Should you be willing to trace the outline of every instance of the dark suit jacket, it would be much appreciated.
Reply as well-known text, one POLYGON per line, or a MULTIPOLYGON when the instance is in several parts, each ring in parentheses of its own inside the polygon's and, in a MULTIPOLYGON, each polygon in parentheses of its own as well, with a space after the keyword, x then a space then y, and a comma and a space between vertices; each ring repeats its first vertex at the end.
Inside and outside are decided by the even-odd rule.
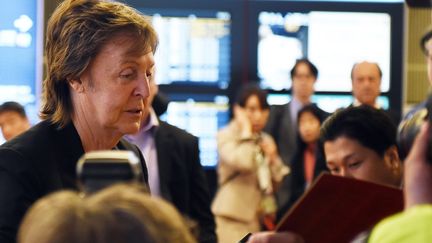
MULTIPOLYGON (((291 162, 293 158, 294 154, 297 149, 297 129, 294 125, 291 117, 290 102, 283 105, 277 105, 271 106, 269 119, 264 130, 271 135, 274 139, 276 143, 278 150, 279 154, 285 165, 292 167, 291 162)), ((282 207, 285 205, 287 205, 291 197, 292 181, 290 173, 289 175, 285 177, 281 183, 277 192, 276 193, 276 198, 278 207, 282 207)), ((327 117, 330 114, 320 109, 323 117, 327 117)))
POLYGON ((159 126, 155 134, 155 140, 157 151, 160 185, 162 197, 174 204, 177 209, 197 222, 200 227, 199 242, 216 242, 215 225, 214 218, 210 210, 210 206, 211 200, 205 175, 199 159, 198 139, 194 136, 176 127, 161 121, 159 126))
POLYGON ((269 118, 267 123, 264 129, 264 131, 271 135, 274 139, 278 148, 279 154, 285 165, 289 166, 295 151, 296 151, 296 135, 297 133, 291 117, 291 111, 290 106, 291 102, 283 105, 277 105, 271 106, 269 118))
MULTIPOLYGON (((15 242, 16 233, 20 222, 27 209, 38 199, 52 192, 63 189, 77 189, 76 172, 76 165, 78 160, 84 153, 80 138, 72 122, 60 129, 46 121, 42 121, 25 133, 6 143, 0 147, 0 242, 4 243, 15 242)), ((144 159, 141 153, 137 147, 123 140, 116 144, 118 148, 124 150, 130 150, 136 153, 141 160, 142 164, 144 179, 147 183, 147 171, 144 159)))

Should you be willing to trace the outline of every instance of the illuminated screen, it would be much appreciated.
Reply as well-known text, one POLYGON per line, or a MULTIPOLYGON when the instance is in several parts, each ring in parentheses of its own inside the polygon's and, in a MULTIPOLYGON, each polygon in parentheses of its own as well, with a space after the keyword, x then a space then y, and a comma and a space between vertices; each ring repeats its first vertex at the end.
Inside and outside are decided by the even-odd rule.
POLYGON ((156 69, 156 82, 159 84, 169 84, 176 83, 190 85, 201 85, 214 86, 222 89, 227 88, 230 78, 230 54, 231 46, 230 33, 231 17, 228 12, 206 11, 187 11, 175 10, 171 11, 163 10, 154 10, 140 9, 145 14, 151 16, 153 25, 157 32, 159 37, 159 45, 155 55, 156 69))
POLYGON ((272 12, 259 12, 258 73, 263 88, 277 90, 290 89, 291 85, 290 71, 295 63, 296 59, 306 57, 317 66, 319 73, 318 80, 315 86, 316 91, 350 92, 351 88, 350 72, 354 63, 366 60, 378 63, 382 70, 383 75, 381 86, 381 92, 387 92, 390 88, 390 42, 391 26, 390 15, 383 13, 339 12, 312 11, 307 13, 291 12, 286 13, 272 12))
MULTIPOLYGON (((9 101, 16 101, 22 104, 25 108, 30 120, 34 123, 37 122, 38 101, 42 76, 42 21, 42 1, 15 0, 9 4, 3 5, 0 9, 0 104, 9 101)), ((0 132, 0 143, 4 141, 0 132)))
POLYGON ((216 166, 218 160, 216 135, 218 131, 228 123, 229 119, 229 109, 228 98, 225 96, 215 96, 214 100, 202 101, 197 101, 200 99, 189 99, 185 101, 171 101, 168 106, 167 113, 160 118, 173 125, 183 129, 196 136, 199 138, 200 158, 202 166, 216 166))
MULTIPOLYGON (((316 94, 312 96, 312 102, 317 104, 319 108, 327 112, 332 113, 338 109, 347 107, 352 104, 354 100, 352 95, 328 95, 316 94)), ((291 95, 287 94, 269 94, 267 98, 268 103, 272 105, 279 105, 288 103, 291 99, 291 95)), ((389 98, 386 96, 378 96, 377 102, 381 108, 385 109, 385 110, 389 108, 389 98)))

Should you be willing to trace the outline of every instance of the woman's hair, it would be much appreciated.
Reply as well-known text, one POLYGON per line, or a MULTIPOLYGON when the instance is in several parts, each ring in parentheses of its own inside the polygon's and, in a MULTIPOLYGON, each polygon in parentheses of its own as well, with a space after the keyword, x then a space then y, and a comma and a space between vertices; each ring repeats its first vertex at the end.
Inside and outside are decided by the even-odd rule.
POLYGON ((298 122, 302 114, 307 113, 307 112, 311 114, 319 120, 319 121, 321 125, 324 121, 327 115, 314 104, 310 104, 301 108, 298 112, 297 116, 297 120, 298 122))
POLYGON ((48 22, 47 28, 45 49, 46 53, 47 75, 43 83, 43 98, 40 116, 56 124, 63 126, 70 121, 73 109, 68 81, 79 78, 107 41, 119 34, 126 34, 136 39, 134 48, 138 53, 155 52, 158 42, 157 33, 145 17, 132 8, 122 3, 112 1, 82 0, 66 0, 57 7, 48 22))
POLYGON ((325 113, 321 110, 314 104, 310 104, 303 107, 298 111, 297 116, 297 144, 299 149, 297 150, 302 151, 306 148, 307 144, 302 139, 299 131, 300 119, 301 116, 306 113, 309 113, 316 117, 320 124, 321 126, 327 117, 327 113, 325 113))
POLYGON ((81 197, 77 192, 69 191, 56 192, 37 201, 30 209, 24 218, 18 233, 18 242, 23 243, 76 243, 106 243, 111 242, 134 243, 151 243, 182 242, 191 243, 196 241, 186 227, 186 223, 174 207, 165 201, 146 194, 143 188, 130 185, 115 185, 88 197, 81 197))
POLYGON ((267 93, 256 85, 255 84, 251 84, 241 88, 236 98, 236 102, 239 106, 244 107, 246 106, 246 103, 249 98, 254 95, 257 96, 261 109, 269 109, 269 105, 267 101, 267 93))

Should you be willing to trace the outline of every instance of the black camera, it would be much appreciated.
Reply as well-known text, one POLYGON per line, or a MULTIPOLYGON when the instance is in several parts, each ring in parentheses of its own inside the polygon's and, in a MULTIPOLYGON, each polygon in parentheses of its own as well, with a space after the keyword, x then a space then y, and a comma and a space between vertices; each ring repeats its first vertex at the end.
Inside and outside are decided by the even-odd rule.
MULTIPOLYGON (((429 121, 432 125, 432 94, 428 96, 427 100, 420 105, 415 111, 403 120, 400 122, 398 129, 397 140, 401 157, 401 159, 405 159, 408 154, 417 135, 422 125, 425 121, 429 121)), ((427 158, 429 163, 432 163, 432 144, 431 135, 429 135, 428 142, 428 146, 431 147, 428 151, 427 158)))
POLYGON ((108 150, 105 151, 97 151, 85 153, 79 160, 77 164, 77 176, 80 189, 85 193, 92 193, 99 190, 116 183, 123 182, 129 183, 132 182, 141 182, 143 185, 143 178, 139 159, 132 151, 108 150))

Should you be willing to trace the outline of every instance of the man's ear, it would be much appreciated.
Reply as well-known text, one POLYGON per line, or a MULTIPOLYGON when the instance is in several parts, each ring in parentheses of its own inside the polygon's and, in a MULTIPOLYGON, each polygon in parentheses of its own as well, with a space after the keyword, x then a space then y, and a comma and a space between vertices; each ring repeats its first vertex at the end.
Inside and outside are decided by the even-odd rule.
POLYGON ((74 78, 69 80, 68 81, 69 85, 75 92, 80 93, 84 92, 84 88, 83 83, 79 78, 74 78))
POLYGON ((398 152, 397 147, 394 145, 387 149, 384 156, 385 156, 385 160, 386 162, 393 172, 397 174, 401 172, 402 168, 401 169, 402 165, 398 152))

